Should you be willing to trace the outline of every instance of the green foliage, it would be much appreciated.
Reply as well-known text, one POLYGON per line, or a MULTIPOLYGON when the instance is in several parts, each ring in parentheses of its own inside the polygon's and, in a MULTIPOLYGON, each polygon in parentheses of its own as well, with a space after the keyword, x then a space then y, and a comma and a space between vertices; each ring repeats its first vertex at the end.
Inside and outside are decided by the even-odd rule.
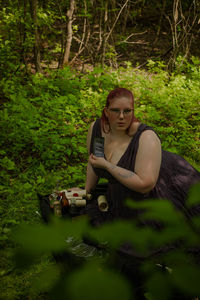
POLYGON ((199 75, 200 69, 198 65, 193 65, 192 70, 187 75, 182 73, 174 74, 170 77, 168 73, 162 69, 162 64, 158 65, 152 62, 149 66, 154 73, 146 75, 146 76, 139 74, 136 79, 138 82, 138 88, 134 89, 136 92, 136 111, 137 115, 143 122, 147 122, 154 127, 161 138, 163 148, 179 154, 188 158, 191 156, 199 163, 200 154, 199 149, 199 131, 200 133, 199 121, 200 115, 198 111, 199 102, 198 97, 200 87, 199 82, 199 75))
POLYGON ((77 300, 80 299, 91 299, 89 300, 97 299, 101 300, 102 299, 108 300, 111 299, 115 300, 116 299, 122 299, 129 300, 131 295, 129 286, 127 282, 118 274, 98 264, 91 263, 86 265, 81 269, 72 273, 70 277, 67 282, 66 295, 69 295, 71 299, 77 300))
MULTIPOLYGON (((0 210, 1 220, 0 225, 2 248, 6 251, 7 247, 14 247, 10 239, 10 230, 23 221, 30 224, 40 221, 38 202, 38 194, 46 195, 54 189, 63 189, 74 186, 84 186, 86 170, 87 155, 86 148, 86 135, 89 124, 101 115, 108 92, 117 86, 129 88, 135 93, 135 115, 143 122, 152 126, 161 137, 163 148, 180 154, 188 159, 199 169, 200 156, 199 131, 199 121, 198 100, 200 90, 199 79, 199 68, 198 63, 187 63, 187 72, 169 75, 161 64, 159 66, 151 62, 151 69, 149 73, 133 69, 128 61, 126 67, 116 70, 97 68, 90 72, 83 74, 73 71, 69 68, 53 71, 46 71, 46 75, 33 75, 25 78, 14 76, 1 80, 2 97, 0 115, 0 141, 1 145, 0 156, 0 197, 1 201, 0 210)), ((128 238, 127 234, 133 230, 132 225, 123 222, 123 224, 113 224, 112 230, 117 230, 116 240, 110 238, 112 231, 98 232, 100 242, 105 239, 111 240, 111 249, 118 247, 122 238, 128 238)), ((141 232, 135 231, 133 235, 138 242, 135 246, 140 252, 147 251, 145 242, 149 233, 146 229, 141 232)), ((155 235, 154 246, 160 245, 164 240, 155 235)), ((177 230, 172 238, 176 239, 180 232, 177 230)), ((9 272, 4 264, 2 274, 9 272)), ((173 218, 173 213, 169 210, 169 215, 173 218)), ((198 225, 198 219, 193 220, 198 225)), ((94 235, 91 229, 90 236, 94 235)))
POLYGON ((6 205, 2 204, 2 213, 6 221, 8 215, 15 218, 21 212, 20 219, 29 216, 31 220, 37 218, 35 212, 37 209, 37 193, 42 194, 47 194, 53 190, 56 186, 63 188, 75 185, 84 185, 85 178, 87 157, 86 144, 86 136, 89 125, 98 115, 100 116, 104 100, 104 94, 103 89, 112 89, 116 81, 115 77, 105 73, 101 75, 102 70, 95 70, 93 74, 88 74, 82 77, 67 68, 55 72, 51 72, 48 77, 41 75, 34 75, 24 84, 17 80, 7 80, 2 83, 3 93, 10 100, 5 102, 0 112, 1 124, 1 130, 0 134, 1 146, 0 158, 1 170, 0 175, 2 184, 0 189, 1 197, 6 205))
MULTIPOLYGON (((32 286, 38 291, 49 291, 49 299, 61 299, 69 297, 73 300, 85 298, 94 299, 115 299, 119 297, 125 299, 138 299, 136 295, 131 295, 130 286, 124 277, 115 271, 115 263, 113 259, 116 249, 126 241, 130 242, 141 257, 140 270, 144 277, 144 291, 146 298, 155 300, 160 299, 171 299, 172 295, 181 294, 191 298, 200 295, 199 278, 199 267, 195 261, 195 255, 192 255, 192 249, 199 249, 200 237, 200 223, 196 224, 191 217, 189 221, 182 213, 176 211, 169 201, 161 200, 149 200, 142 202, 129 201, 128 205, 135 208, 143 208, 145 212, 140 218, 140 222, 154 219, 162 222, 163 227, 159 231, 149 227, 138 226, 137 221, 122 222, 118 221, 114 223, 103 225, 99 229, 90 228, 87 217, 81 217, 75 221, 58 219, 54 217, 49 225, 22 226, 13 232, 13 237, 20 247, 16 253, 17 268, 27 268, 45 253, 57 253, 65 251, 65 258, 61 264, 51 265, 34 279, 32 286), (66 242, 68 238, 73 237, 81 242, 81 237, 90 236, 99 245, 106 245, 106 253, 99 258, 95 255, 88 257, 83 255, 82 259, 77 264, 78 253, 71 250, 71 244, 66 242), (157 249, 157 256, 152 255, 157 249), (45 279, 45 286, 42 285, 45 279)), ((187 208, 199 204, 200 185, 196 185, 191 192, 187 208)), ((138 288, 133 284, 132 290, 138 288)), ((130 262, 134 258, 130 256, 130 262)))
MULTIPOLYGON (((0 14, 0 23, 1 27, 0 32, 0 49, 1 71, 1 77, 12 77, 13 73, 15 74, 23 70, 26 72, 31 71, 31 67, 30 63, 33 62, 34 51, 35 35, 34 36, 35 25, 33 21, 33 9, 31 6, 31 1, 26 1, 21 3, 18 1, 5 1, 1 4, 2 8, 0 14)), ((49 65, 55 57, 55 53, 60 55, 60 44, 58 48, 58 40, 62 36, 62 31, 60 28, 60 24, 65 26, 66 18, 66 12, 68 8, 69 1, 60 2, 57 6, 53 1, 46 1, 45 5, 42 1, 37 1, 37 28, 39 36, 39 44, 41 61, 47 65, 49 65)))
POLYGON ((135 95, 135 114, 141 121, 153 126, 160 136, 164 149, 176 152, 188 158, 198 166, 200 154, 199 135, 199 127, 198 96, 200 91, 199 80, 199 68, 197 63, 190 67, 190 73, 169 76, 161 67, 152 62, 149 65, 154 73, 150 74, 140 71, 134 72, 129 63, 126 67, 112 72, 108 69, 104 70, 97 68, 85 75, 74 72, 68 68, 48 73, 48 77, 43 75, 34 75, 24 82, 15 77, 11 80, 5 80, 1 82, 3 93, 7 100, 0 111, 1 125, 0 137, 1 145, 0 159, 1 169, 0 175, 2 184, 0 190, 1 196, 5 201, 1 208, 4 216, 10 215, 13 219, 21 211, 21 217, 27 218, 27 213, 32 220, 38 217, 35 213, 37 209, 37 193, 46 194, 58 185, 59 189, 75 185, 84 185, 87 156, 85 144, 87 131, 90 123, 101 115, 101 110, 105 103, 105 99, 109 91, 117 86, 123 86, 132 90, 135 95))

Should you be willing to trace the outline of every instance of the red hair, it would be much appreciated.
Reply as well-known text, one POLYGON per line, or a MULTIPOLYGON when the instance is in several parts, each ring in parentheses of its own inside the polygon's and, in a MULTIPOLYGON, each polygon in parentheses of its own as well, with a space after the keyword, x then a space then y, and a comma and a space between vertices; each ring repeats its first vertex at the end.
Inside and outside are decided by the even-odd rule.
MULTIPOLYGON (((130 128, 132 123, 136 121, 139 121, 135 118, 134 113, 134 97, 132 92, 125 88, 115 88, 114 90, 110 91, 110 92, 107 97, 106 102, 106 107, 110 107, 109 106, 114 98, 117 98, 124 97, 128 98, 132 100, 133 112, 133 113, 130 125, 129 126, 127 129, 127 133, 128 132, 130 128)), ((107 118, 104 110, 102 111, 101 122, 102 128, 104 133, 108 133, 110 130, 110 128, 108 118, 107 118), (109 126, 109 130, 106 130, 106 125, 108 125, 109 126)))

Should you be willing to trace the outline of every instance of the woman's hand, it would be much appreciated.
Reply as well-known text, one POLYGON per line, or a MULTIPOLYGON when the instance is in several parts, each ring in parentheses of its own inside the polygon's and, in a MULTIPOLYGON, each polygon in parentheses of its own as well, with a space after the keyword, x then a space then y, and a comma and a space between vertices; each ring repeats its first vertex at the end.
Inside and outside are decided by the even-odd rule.
POLYGON ((93 167, 98 168, 106 169, 106 167, 108 163, 105 158, 101 157, 98 157, 92 154, 89 157, 89 161, 93 167))

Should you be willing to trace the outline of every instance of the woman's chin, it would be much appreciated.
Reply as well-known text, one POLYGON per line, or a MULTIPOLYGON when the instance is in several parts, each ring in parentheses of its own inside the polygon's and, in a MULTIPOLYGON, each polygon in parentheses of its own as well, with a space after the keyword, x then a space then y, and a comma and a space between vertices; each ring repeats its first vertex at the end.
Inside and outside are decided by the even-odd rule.
POLYGON ((125 131, 128 127, 127 124, 123 123, 118 123, 117 126, 117 128, 121 129, 125 129, 125 131))

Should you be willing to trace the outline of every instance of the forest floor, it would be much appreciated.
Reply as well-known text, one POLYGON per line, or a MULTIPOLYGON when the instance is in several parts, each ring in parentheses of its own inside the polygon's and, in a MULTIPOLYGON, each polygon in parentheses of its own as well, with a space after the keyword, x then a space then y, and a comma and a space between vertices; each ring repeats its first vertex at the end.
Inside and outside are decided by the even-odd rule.
POLYGON ((125 50, 120 59, 121 61, 127 60, 132 62, 133 66, 137 66, 137 65, 142 67, 146 64, 149 59, 154 59, 165 60, 169 59, 169 55, 171 48, 171 43, 169 35, 166 31, 162 31, 158 38, 156 32, 154 28, 150 27, 138 27, 134 32, 134 33, 129 39, 124 41, 125 50))
MULTIPOLYGON (((135 20, 134 24, 128 24, 125 32, 119 32, 112 35, 108 41, 105 57, 105 65, 113 68, 117 68, 121 66, 125 66, 125 62, 131 62, 132 67, 145 69, 148 62, 150 60, 162 62, 166 65, 168 70, 170 70, 170 65, 174 57, 173 52, 173 37, 169 21, 165 18, 162 22, 162 26, 159 27, 159 20, 160 16, 157 11, 153 11, 145 17, 144 14, 135 20)), ((179 47, 177 50, 179 54, 186 58, 193 56, 200 58, 200 41, 199 43, 200 23, 199 26, 189 33, 188 34, 186 39, 182 28, 178 34, 178 41, 179 47), (184 42, 180 39, 185 39, 184 42)), ((91 55, 85 54, 84 52, 74 60, 73 59, 77 53, 77 44, 72 40, 71 54, 70 55, 69 63, 72 68, 79 71, 92 71, 95 65, 99 65, 101 60, 100 57, 97 58, 98 62, 94 61, 93 55, 95 54, 95 45, 91 44, 91 55)), ((42 61, 43 71, 47 66, 51 69, 57 69, 58 67, 59 53, 52 53, 52 57, 54 57, 51 62, 42 61)), ((35 73, 33 60, 30 67, 33 73, 35 73)))
MULTIPOLYGON (((111 67, 116 68, 120 66, 124 66, 126 64, 123 62, 130 62, 133 67, 140 68, 144 68, 150 59, 155 60, 163 61, 166 63, 169 61, 172 49, 171 42, 171 37, 169 32, 165 31, 160 32, 159 36, 157 36, 157 33, 154 27, 139 25, 134 28, 130 28, 129 33, 126 37, 122 38, 122 36, 120 35, 115 36, 115 49, 107 52, 107 56, 108 56, 105 60, 105 64, 111 67)), ((93 70, 94 65, 92 65, 90 57, 86 58, 83 60, 78 57, 72 66, 74 68, 82 71, 87 70, 93 70)), ((58 63, 53 63, 51 68, 55 68, 58 63)), ((200 50, 199 55, 200 57, 200 50)))
MULTIPOLYGON (((145 68, 149 60, 163 62, 169 69, 169 65, 172 61, 173 55, 173 46, 172 35, 171 31, 170 26, 166 23, 162 30, 161 29, 158 35, 158 26, 155 22, 151 23, 150 21, 144 24, 142 19, 138 24, 133 26, 134 27, 129 27, 129 31, 126 35, 119 34, 113 37, 115 41, 115 49, 113 49, 111 45, 111 50, 107 50, 107 57, 105 60, 105 64, 111 67, 117 68, 120 66, 125 66, 124 62, 130 62, 134 68, 145 68)), ((92 71, 94 66, 92 65, 91 58, 87 57, 83 59, 78 57, 72 66, 74 68, 82 71, 87 70, 92 71)), ((188 57, 194 56, 200 58, 199 32, 193 32, 193 37, 191 47, 188 53, 188 57)), ((180 48, 180 52, 183 57, 186 55, 185 51, 180 48)), ((72 54, 73 56, 73 49, 72 54)))
MULTIPOLYGON (((160 12, 152 8, 152 10, 142 14, 135 19, 135 24, 129 27, 129 35, 124 39, 124 43, 121 39, 118 44, 125 50, 120 53, 120 61, 130 61, 134 67, 139 66, 144 67, 149 60, 157 60, 165 62, 167 64, 172 56, 173 52, 173 38, 172 33, 171 26, 168 19, 164 17, 160 24, 160 12)), ((186 51, 184 49, 188 48, 188 56, 195 56, 200 57, 200 47, 199 38, 200 28, 200 24, 188 33, 187 39, 185 36, 186 32, 183 31, 183 22, 179 29, 177 36, 177 40, 179 47, 178 51, 184 56, 186 51), (184 42, 180 39, 186 38, 184 42), (191 46, 188 44, 191 39, 191 46)))

